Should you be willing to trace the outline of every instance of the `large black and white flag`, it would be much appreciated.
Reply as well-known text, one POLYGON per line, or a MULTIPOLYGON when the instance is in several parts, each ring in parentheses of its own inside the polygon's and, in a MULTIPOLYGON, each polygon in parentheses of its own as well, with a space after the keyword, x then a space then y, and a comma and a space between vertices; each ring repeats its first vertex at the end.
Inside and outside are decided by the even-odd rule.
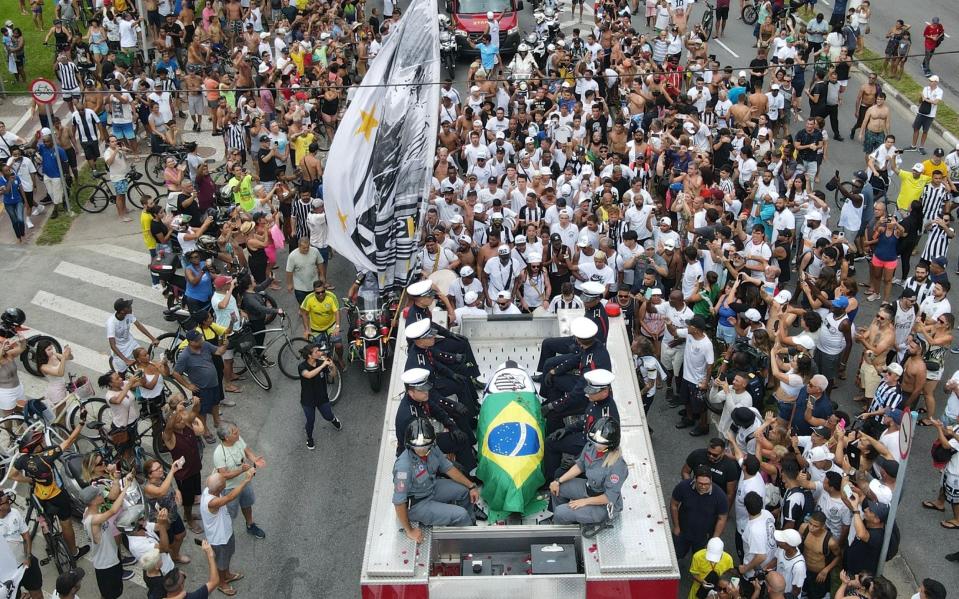
POLYGON ((330 149, 324 181, 324 197, 329 217, 329 242, 332 247, 359 267, 378 272, 381 289, 405 284, 416 253, 416 228, 421 203, 428 196, 437 131, 439 93, 435 86, 440 74, 437 0, 414 0, 397 25, 392 28, 382 48, 372 62, 343 117, 330 149))

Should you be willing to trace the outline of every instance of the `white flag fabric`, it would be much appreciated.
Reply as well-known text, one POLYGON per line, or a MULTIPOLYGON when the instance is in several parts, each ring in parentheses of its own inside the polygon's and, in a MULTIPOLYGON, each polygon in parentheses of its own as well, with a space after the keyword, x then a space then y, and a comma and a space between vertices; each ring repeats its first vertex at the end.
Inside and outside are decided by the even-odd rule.
POLYGON ((377 272, 381 289, 405 285, 417 249, 416 230, 420 206, 428 195, 435 149, 440 94, 436 86, 440 76, 437 0, 414 0, 397 25, 391 28, 382 48, 372 62, 343 117, 329 151, 323 194, 329 221, 329 244, 359 268, 377 272))

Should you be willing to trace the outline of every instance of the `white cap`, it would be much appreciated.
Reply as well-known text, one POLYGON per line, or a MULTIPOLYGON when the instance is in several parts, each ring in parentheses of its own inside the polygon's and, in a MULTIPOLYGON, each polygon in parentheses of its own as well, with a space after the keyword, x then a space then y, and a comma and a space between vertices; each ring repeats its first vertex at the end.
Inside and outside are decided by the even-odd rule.
POLYGON ((41 129, 41 136, 44 137, 51 136, 52 132, 50 128, 46 127, 45 127, 41 129))
POLYGON ((582 294, 585 296, 599 297, 603 295, 606 290, 605 285, 596 281, 586 281, 581 287, 582 294))
POLYGON ((922 163, 915 163, 912 168, 912 170, 918 172, 922 172, 924 171, 924 167, 922 163))
POLYGON ((472 245, 472 239, 469 235, 464 233, 465 234, 461 234, 458 238, 458 241, 466 243, 470 245, 472 245))
POLYGON ((527 243, 527 239, 525 235, 517 235, 514 240, 515 245, 516 244, 523 244, 527 243))
POLYGON ((742 70, 738 72, 738 76, 739 78, 743 78, 747 77, 747 74, 745 70, 742 70))
POLYGON ((572 196, 573 191, 572 187, 569 183, 564 183, 560 189, 560 195, 566 197, 572 196))
POLYGON ((774 531, 774 535, 775 541, 784 543, 794 548, 799 547, 802 543, 802 537, 798 530, 794 529, 786 529, 782 530, 778 530, 774 531))
POLYGON ((610 386, 615 378, 612 372, 606 369, 597 369, 593 370, 590 370, 584 373, 584 377, 589 385, 602 388, 610 386))
POLYGON ((481 214, 485 212, 485 206, 481 203, 477 203, 474 207, 474 214, 481 214))
POLYGON ((582 236, 578 238, 577 246, 582 248, 590 246, 589 245, 589 240, 587 236, 582 236))
POLYGON ((330 33, 328 32, 322 32, 320 35, 320 39, 322 40, 326 40, 330 38, 330 33))
POLYGON ((537 253, 533 253, 528 256, 528 260, 530 264, 541 264, 542 262, 542 255, 537 253))
POLYGON ((460 224, 464 222, 464 220, 462 216, 457 214, 458 215, 453 215, 449 221, 453 224, 460 224))
POLYGON ((500 131, 496 133, 495 138, 498 139, 505 139, 505 133, 502 131, 500 131))
POLYGON ((488 11, 486 15, 488 20, 493 20, 495 16, 493 12, 492 11, 488 11))
POLYGON ((527 136, 525 139, 525 143, 528 144, 534 144, 535 142, 534 138, 532 137, 527 136))
POLYGON ((807 333, 803 333, 792 337, 794 343, 802 347, 808 351, 812 351, 815 347, 815 341, 812 336, 807 333))
POLYGON ((473 268, 469 265, 465 265, 460 269, 459 273, 461 277, 465 277, 474 276, 475 272, 473 268))
POLYGON ((666 251, 667 250, 671 251, 675 249, 675 242, 671 239, 669 239, 665 241, 664 240, 663 247, 666 251))
POLYGON ((758 130, 758 135, 761 136, 768 136, 769 132, 768 128, 762 127, 758 130))
POLYGON ((835 455, 829 451, 827 446, 823 445, 812 447, 807 458, 808 462, 829 461, 834 459, 835 455))
POLYGON ((432 290, 432 282, 429 280, 422 280, 407 286, 407 294, 414 297, 426 295, 428 293, 432 290))
POLYGON ((487 159, 489 158, 489 154, 486 148, 484 147, 483 147, 477 152, 476 159, 487 159))
MULTIPOLYGON (((480 87, 476 85, 474 85, 470 88, 470 92, 478 92, 480 91, 480 87)), ((478 121, 481 124, 483 123, 480 121, 478 121)), ((474 122, 475 125, 477 121, 475 121, 474 122)))
POLYGON ((668 217, 662 217, 660 220, 660 224, 663 225, 671 225, 671 219, 668 217))
POLYGON ((774 298, 775 302, 782 305, 787 304, 791 301, 792 297, 792 293, 788 290, 783 289, 774 298))
POLYGON ((265 39, 269 38, 269 33, 264 31, 260 33, 260 37, 261 39, 265 39))
POLYGON ((511 299, 512 296, 510 291, 506 290, 502 290, 498 292, 496 300, 507 300, 511 299))
POLYGON ((598 333, 598 325, 590 319, 586 317, 578 317, 571 323, 571 331, 574 337, 582 339, 591 339, 598 333))
POLYGON ((940 80, 938 76, 939 75, 933 75, 928 78, 930 82, 939 82, 940 80))
POLYGON ((719 562, 724 551, 724 544, 721 538, 717 537, 713 537, 708 542, 706 548, 706 560, 714 563, 719 562))
POLYGON ((661 296, 663 295, 663 291, 660 287, 655 287, 650 290, 650 295, 653 296, 661 296))
POLYGON ((465 293, 464 298, 464 303, 468 305, 476 302, 478 298, 478 294, 475 291, 471 290, 465 293))
POLYGON ((690 122, 686 122, 683 126, 684 130, 690 133, 695 133, 696 129, 696 127, 690 122))
POLYGON ((879 503, 890 505, 892 498, 892 490, 877 479, 873 479, 869 484, 869 489, 876 498, 879 503))
POLYGON ((780 90, 781 88, 780 84, 774 83, 771 87, 772 90, 780 90))
POLYGON ((424 318, 406 326, 405 331, 405 337, 409 340, 414 340, 429 336, 431 329, 432 321, 424 318))
POLYGON ((500 212, 493 212, 490 216, 491 220, 503 220, 504 218, 503 214, 500 212))
POLYGON ((814 220, 817 221, 822 221, 822 215, 818 210, 812 210, 807 213, 806 217, 806 221, 814 220))
POLYGON ((901 365, 895 362, 893 362, 886 366, 885 370, 894 374, 901 377, 903 373, 903 369, 901 365))
MULTIPOLYGON (((428 369, 422 368, 413 368, 403 372, 401 379, 404 384, 409 385, 418 385, 427 381, 431 373, 428 369)), ((422 323, 426 321, 418 321, 422 323)))
POLYGON ((499 246, 497 251, 498 255, 502 256, 507 255, 510 253, 510 249, 508 245, 503 244, 499 246))
POLYGON ((759 322, 761 319, 761 314, 754 308, 750 308, 743 313, 743 317, 748 320, 754 322, 759 322))

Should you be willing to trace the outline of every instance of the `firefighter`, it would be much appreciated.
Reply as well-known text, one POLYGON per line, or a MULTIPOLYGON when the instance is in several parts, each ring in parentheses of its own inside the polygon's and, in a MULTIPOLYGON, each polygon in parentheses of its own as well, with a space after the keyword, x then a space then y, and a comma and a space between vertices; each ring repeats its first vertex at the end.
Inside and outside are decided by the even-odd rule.
POLYGON ((472 416, 477 416, 479 409, 476 390, 470 380, 468 367, 463 354, 454 354, 439 349, 436 337, 429 320, 424 319, 405 326, 405 335, 410 344, 405 369, 424 368, 430 372, 433 386, 441 396, 455 396, 458 402, 469 410, 472 416))
POLYGON ((471 481, 448 460, 441 450, 435 448, 437 437, 430 421, 424 417, 411 420, 403 433, 405 449, 397 458, 393 468, 393 502, 397 517, 407 537, 419 544, 423 539, 422 529, 413 527, 410 522, 414 521, 426 526, 475 526, 474 504, 479 500, 479 492, 476 484, 471 481), (443 474, 448 478, 438 478, 436 474, 443 474))
POLYGON ((614 514, 622 510, 622 487, 628 475, 628 469, 620 449, 620 426, 615 418, 603 417, 596 421, 587 435, 588 441, 573 466, 549 485, 552 498, 553 524, 579 523, 583 525, 582 536, 592 539, 600 530, 613 526, 610 522, 614 514))
POLYGON ((556 476, 561 463, 563 454, 579 455, 587 441, 587 433, 601 417, 610 417, 618 421, 619 417, 618 410, 612 395, 611 385, 615 377, 611 371, 604 369, 598 369, 584 373, 585 381, 584 393, 588 403, 584 416, 568 426, 563 427, 563 419, 551 416, 547 420, 547 437, 545 446, 544 465, 546 479, 550 480, 556 476))
MULTIPOLYGON (((597 326, 601 341, 605 343, 608 335, 609 327, 609 320, 602 299, 605 289, 604 285, 595 281, 588 281, 582 285, 581 298, 585 307, 585 317, 593 321, 597 326)), ((576 351, 576 343, 574 336, 546 338, 541 345, 541 351, 537 370, 538 374, 533 377, 534 382, 541 382, 548 369, 547 362, 558 355, 568 354, 576 351)))
MULTIPOLYGON (((436 442, 441 451, 446 454, 455 454, 457 462, 462 466, 465 472, 470 472, 476 465, 470 421, 463 410, 460 415, 446 407, 456 408, 436 393, 430 380, 430 371, 423 368, 413 368, 405 371, 401 377, 406 390, 397 409, 394 422, 394 431, 405 431, 410 422, 418 418, 431 418, 443 424, 446 430, 436 436, 436 442)), ((397 456, 403 452, 403 444, 397 443, 397 456)))
MULTIPOLYGON (((483 390, 484 384, 479 380, 480 374, 472 348, 467 338, 454 332, 434 322, 431 309, 437 295, 437 290, 430 280, 422 280, 408 286, 405 293, 411 298, 411 304, 408 308, 405 321, 406 327, 419 320, 425 320, 429 321, 434 332, 441 336, 436 341, 436 349, 451 354, 462 355, 464 367, 471 384, 478 390, 483 390)), ((439 298, 445 305, 449 326, 455 325, 455 310, 447 295, 439 294, 439 298)))
POLYGON ((540 390, 540 395, 545 398, 544 413, 548 414, 554 412, 559 416, 582 414, 586 407, 586 402, 583 390, 585 383, 582 375, 589 370, 602 369, 611 370, 611 360, 605 345, 598 337, 598 327, 594 321, 586 317, 578 317, 571 324, 571 331, 577 347, 575 352, 553 357, 545 366, 546 370, 540 390))

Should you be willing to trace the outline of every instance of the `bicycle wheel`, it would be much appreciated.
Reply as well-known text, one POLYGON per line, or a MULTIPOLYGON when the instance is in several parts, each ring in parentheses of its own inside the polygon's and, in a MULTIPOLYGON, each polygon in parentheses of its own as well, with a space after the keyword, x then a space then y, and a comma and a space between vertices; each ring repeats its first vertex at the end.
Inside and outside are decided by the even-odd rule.
POLYGON ((90 213, 96 213, 103 212, 110 203, 113 198, 102 185, 86 184, 76 189, 74 197, 76 204, 83 210, 90 213))
POLYGON ((62 353, 62 348, 59 342, 52 337, 45 335, 35 335, 27 339, 27 348, 20 356, 21 361, 26 371, 35 376, 42 376, 37 366, 36 351, 37 345, 42 341, 47 341, 52 342, 54 348, 57 353, 62 353))
POLYGON ((753 4, 749 4, 743 7, 742 14, 742 18, 745 23, 749 25, 754 25, 758 19, 758 13, 756 8, 753 4))
POLYGON ((5 475, 6 467, 19 453, 18 440, 28 427, 22 415, 15 414, 0 419, 0 468, 5 475))
POLYGON ((99 447, 103 441, 98 430, 89 427, 90 423, 97 422, 108 423, 109 413, 109 409, 106 399, 94 397, 81 402, 80 406, 73 409, 67 416, 67 426, 71 431, 76 427, 79 422, 80 410, 81 407, 87 411, 86 424, 82 429, 80 435, 84 442, 99 447))
POLYGON ((146 159, 144 163, 144 173, 149 181, 156 185, 163 185, 164 183, 163 171, 165 167, 165 156, 161 154, 157 154, 151 153, 146 159))
POLYGON ((243 361, 246 365, 248 373, 261 388, 266 391, 270 390, 272 386, 272 382, 268 373, 261 361, 252 351, 241 353, 243 361))
MULTIPOLYGON (((263 299, 267 306, 275 310, 279 307, 276 301, 269 293, 262 292, 261 294, 263 299)), ((271 324, 275 320, 276 316, 276 312, 274 312, 265 318, 265 324, 271 324)))
POLYGON ((714 15, 712 9, 707 9, 702 18, 701 25, 703 29, 705 36, 704 41, 708 41, 712 34, 714 19, 714 15))
POLYGON ((332 372, 333 376, 329 377, 327 381, 327 391, 330 403, 335 404, 339 398, 342 388, 342 380, 343 372, 334 363, 332 372))
POLYGON ((285 342, 281 347, 278 353, 277 361, 281 372, 287 377, 294 380, 299 380, 298 366, 302 360, 302 350, 309 345, 308 341, 302 338, 292 338, 285 342))
POLYGON ((153 199, 158 197, 157 189, 148 183, 134 182, 130 184, 126 195, 127 201, 137 209, 142 209, 147 199, 153 199))
POLYGON ((177 394, 188 399, 190 395, 176 380, 171 377, 164 377, 163 382, 164 388, 163 395, 165 404, 170 397, 177 394))
POLYGON ((51 558, 59 574, 72 570, 75 567, 76 563, 68 548, 60 530, 59 525, 54 522, 56 518, 50 518, 48 524, 51 528, 51 532, 44 535, 47 545, 47 551, 51 558))
POLYGON ((148 346, 147 350, 151 360, 160 357, 157 352, 161 352, 171 364, 175 363, 180 351, 180 344, 185 338, 178 332, 166 333, 162 334, 158 337, 156 343, 152 343, 148 346))

